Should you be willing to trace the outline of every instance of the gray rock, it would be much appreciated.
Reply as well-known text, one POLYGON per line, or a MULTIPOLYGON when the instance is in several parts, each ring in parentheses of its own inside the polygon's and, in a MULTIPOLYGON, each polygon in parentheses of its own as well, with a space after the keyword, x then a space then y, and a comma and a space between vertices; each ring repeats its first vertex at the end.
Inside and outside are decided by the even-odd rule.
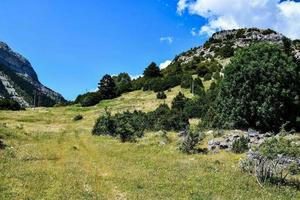
POLYGON ((0 96, 16 100, 18 103, 24 107, 31 107, 33 103, 33 94, 36 90, 38 94, 44 98, 48 98, 45 102, 51 99, 53 102, 58 103, 64 102, 65 100, 60 94, 48 88, 41 84, 36 73, 28 60, 21 55, 13 51, 6 43, 0 42, 0 82, 4 87, 6 91, 0 92, 0 96), (26 88, 33 88, 32 91, 20 89, 24 87, 18 84, 25 84, 31 86, 26 88), (15 82, 17 76, 21 81, 15 82))

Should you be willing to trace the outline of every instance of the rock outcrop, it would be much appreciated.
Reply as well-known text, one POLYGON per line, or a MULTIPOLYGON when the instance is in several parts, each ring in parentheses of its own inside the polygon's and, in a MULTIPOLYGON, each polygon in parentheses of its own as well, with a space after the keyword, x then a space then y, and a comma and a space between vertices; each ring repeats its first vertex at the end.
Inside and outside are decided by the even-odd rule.
POLYGON ((6 43, 0 42, 0 98, 9 98, 14 100, 18 102, 21 106, 25 107, 40 106, 52 106, 55 104, 65 102, 65 99, 58 93, 52 90, 41 84, 36 73, 28 60, 21 55, 13 51, 6 43))
MULTIPOLYGON (((272 30, 268 29, 262 29, 252 28, 246 29, 229 30, 226 30, 218 32, 212 35, 212 37, 202 46, 197 47, 183 53, 176 58, 175 61, 179 61, 180 63, 187 64, 193 61, 195 57, 200 57, 208 59, 212 57, 218 57, 218 51, 222 48, 227 45, 231 47, 234 50, 238 48, 242 48, 247 46, 254 42, 269 42, 275 44, 283 45, 284 39, 288 39, 285 36, 272 30)), ((300 59, 300 48, 297 48, 297 43, 300 42, 296 40, 297 41, 291 41, 294 54, 296 58, 300 59)))

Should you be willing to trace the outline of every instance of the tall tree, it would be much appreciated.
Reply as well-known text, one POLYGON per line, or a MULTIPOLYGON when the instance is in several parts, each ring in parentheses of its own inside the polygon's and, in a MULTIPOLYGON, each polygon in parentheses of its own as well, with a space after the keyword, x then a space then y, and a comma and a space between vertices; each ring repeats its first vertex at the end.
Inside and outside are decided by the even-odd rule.
POLYGON ((156 63, 152 62, 144 71, 144 77, 149 78, 161 77, 162 76, 159 68, 156 63))
POLYGON ((116 87, 115 83, 113 79, 110 75, 105 75, 103 77, 98 85, 99 91, 100 94, 103 99, 111 99, 116 97, 117 95, 116 91, 116 87))
POLYGON ((130 92, 132 89, 132 83, 131 78, 128 73, 121 73, 117 76, 114 76, 113 78, 115 82, 117 89, 117 93, 118 95, 122 94, 126 92, 130 92))

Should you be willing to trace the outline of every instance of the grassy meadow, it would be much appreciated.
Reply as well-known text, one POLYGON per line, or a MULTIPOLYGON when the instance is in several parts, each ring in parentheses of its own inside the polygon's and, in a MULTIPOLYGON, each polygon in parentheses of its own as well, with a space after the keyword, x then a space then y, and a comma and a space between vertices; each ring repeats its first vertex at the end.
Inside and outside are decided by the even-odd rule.
MULTIPOLYGON (((240 171, 238 167, 239 160, 244 156, 227 152, 221 152, 216 154, 200 155, 187 155, 180 153, 177 149, 178 140, 176 133, 168 132, 168 139, 163 138, 160 133, 148 133, 136 143, 120 143, 117 139, 103 136, 97 137, 91 135, 91 130, 97 117, 103 113, 106 106, 114 113, 134 109, 146 111, 154 110, 163 100, 157 100, 154 92, 135 91, 123 95, 117 99, 103 101, 95 107, 83 108, 76 106, 50 108, 30 109, 18 112, 0 111, 0 136, 8 147, 0 151, 0 199, 27 199, 119 199, 206 199, 218 200, 229 199, 270 199, 274 200, 285 199, 300 199, 300 192, 291 187, 270 186, 260 187, 255 178, 240 171), (73 117, 79 114, 83 115, 84 119, 79 121, 72 121, 73 117)), ((166 93, 168 97, 164 102, 171 104, 172 99, 181 89, 177 87, 166 93)), ((192 97, 188 90, 182 90, 187 96, 192 97)))

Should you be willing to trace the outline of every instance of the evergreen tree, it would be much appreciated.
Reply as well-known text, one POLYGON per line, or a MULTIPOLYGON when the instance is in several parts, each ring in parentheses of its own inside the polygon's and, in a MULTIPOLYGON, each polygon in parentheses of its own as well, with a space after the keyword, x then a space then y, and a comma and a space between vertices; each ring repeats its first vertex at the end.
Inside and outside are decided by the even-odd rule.
POLYGON ((103 77, 98 85, 99 91, 101 98, 106 99, 111 99, 116 97, 117 95, 116 90, 116 86, 114 81, 110 75, 105 75, 103 77))
POLYGON ((117 90, 117 94, 120 95, 126 92, 128 92, 132 91, 132 83, 131 78, 128 73, 121 73, 117 76, 114 76, 113 78, 115 82, 117 90))
POLYGON ((299 90, 300 86, 299 82, 300 76, 296 63, 285 53, 285 49, 279 46, 266 43, 258 43, 242 50, 233 58, 231 63, 225 69, 224 76, 215 106, 215 117, 208 120, 213 122, 214 127, 239 128, 252 128, 265 131, 278 131, 281 126, 287 122, 290 125, 289 128, 297 128, 297 113, 299 117, 299 104, 297 103, 300 95, 299 90))
POLYGON ((197 78, 194 80, 194 84, 192 86, 195 88, 192 88, 192 92, 194 92, 194 94, 201 96, 205 93, 204 88, 204 86, 201 79, 200 78, 197 78))
POLYGON ((152 62, 144 71, 144 73, 143 73, 145 78, 151 78, 160 77, 162 76, 159 68, 156 63, 152 62))
POLYGON ((187 99, 180 91, 177 96, 173 99, 172 104, 172 110, 182 111, 180 112, 182 112, 184 108, 187 101, 187 99))

